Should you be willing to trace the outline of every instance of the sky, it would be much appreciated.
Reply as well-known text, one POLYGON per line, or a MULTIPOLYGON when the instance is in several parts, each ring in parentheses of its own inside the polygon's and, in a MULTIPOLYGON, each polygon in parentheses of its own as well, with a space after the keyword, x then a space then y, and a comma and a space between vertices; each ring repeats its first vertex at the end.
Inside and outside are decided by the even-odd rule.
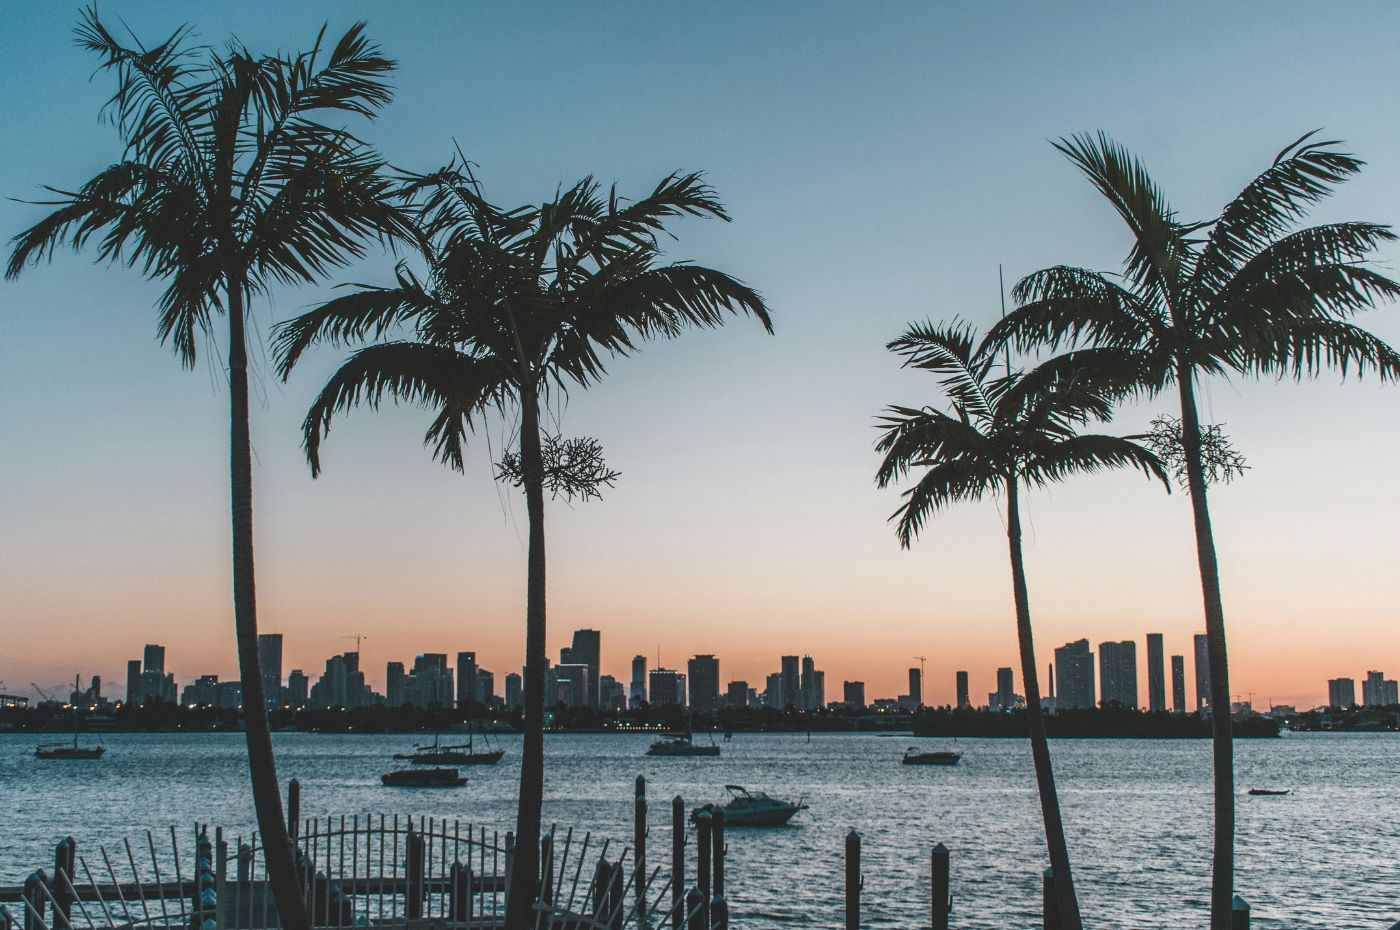
MULTIPOLYGON (((1208 218, 1300 133, 1319 127, 1369 162, 1363 174, 1314 211, 1312 221, 1400 219, 1400 133, 1393 67, 1400 9, 1391 4, 1145 5, 718 3, 693 8, 654 4, 248 3, 208 6, 137 0, 102 3, 101 12, 152 43, 189 19, 205 43, 235 35, 256 51, 304 49, 324 20, 334 34, 365 18, 371 37, 400 62, 394 104, 360 131, 396 165, 426 171, 465 151, 498 204, 536 203, 586 173, 639 195, 672 170, 705 170, 734 220, 677 223, 669 255, 724 269, 759 289, 772 307, 774 336, 749 320, 645 347, 553 414, 566 434, 597 436, 623 478, 602 502, 548 505, 550 654, 579 626, 603 631, 603 671, 624 678, 634 652, 676 667, 695 652, 720 655, 722 677, 760 686, 782 653, 813 654, 834 700, 844 679, 865 680, 869 696, 897 695, 916 656, 927 656, 927 702, 951 702, 955 669, 970 670, 974 698, 994 689, 997 666, 1018 666, 1002 511, 992 499, 948 509, 904 552, 887 521, 899 495, 875 489, 874 420, 885 405, 937 403, 933 376, 902 370, 883 345, 912 320, 961 317, 984 327, 999 316, 998 265, 1008 281, 1057 262, 1117 271, 1130 243, 1121 221, 1049 144, 1065 134, 1103 129, 1141 155, 1183 218, 1208 218)), ((192 373, 154 339, 156 283, 69 251, 0 286, 0 672, 9 692, 100 673, 114 694, 144 642, 163 643, 176 678, 235 674, 229 563, 226 394, 217 333, 192 373)), ((363 664, 380 687, 385 661, 471 648, 499 680, 522 663, 526 542, 523 500, 491 480, 510 422, 480 433, 462 475, 434 463, 421 441, 429 417, 414 408, 356 412, 336 423, 313 481, 299 446, 299 421, 342 353, 315 351, 284 385, 257 347, 253 418, 257 584, 262 630, 285 634, 286 665, 313 673, 363 633, 363 664)), ((1212 492, 1235 693, 1256 703, 1322 704, 1328 678, 1400 669, 1396 387, 1327 376, 1302 384, 1216 379, 1203 385, 1204 418, 1223 424, 1252 467, 1239 483, 1212 492)), ((1192 677, 1190 635, 1204 629, 1188 501, 1132 473, 1080 477, 1025 496, 1026 554, 1040 665, 1065 641, 1136 639, 1145 700, 1145 633, 1161 631, 1192 677)), ((0 196, 36 199, 43 185, 77 186, 121 154, 115 131, 97 118, 112 84, 71 41, 76 5, 11 2, 0 38, 5 133, 0 134, 0 196)), ((258 337, 350 282, 390 283, 393 258, 377 252, 318 286, 280 289, 253 307, 258 337)), ((1169 397, 1123 409, 1112 427, 1131 433, 1173 406, 1169 397)), ((10 237, 41 216, 41 207, 0 200, 0 234, 10 237)), ((1400 342, 1400 312, 1388 306, 1362 319, 1376 334, 1400 342)), ((1394 274, 1397 248, 1377 257, 1394 274)))

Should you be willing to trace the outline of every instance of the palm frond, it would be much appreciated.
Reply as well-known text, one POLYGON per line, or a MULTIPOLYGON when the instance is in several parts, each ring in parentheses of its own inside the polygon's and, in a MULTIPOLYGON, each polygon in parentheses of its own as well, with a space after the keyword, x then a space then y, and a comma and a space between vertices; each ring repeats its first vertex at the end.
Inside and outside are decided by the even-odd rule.
POLYGON ((1096 434, 1078 434, 1060 440, 1034 444, 1019 464, 1019 475, 1030 485, 1043 487, 1078 473, 1092 473, 1125 467, 1142 471, 1147 477, 1158 479, 1169 493, 1171 489, 1170 477, 1166 467, 1156 454, 1129 438, 1096 434))
POLYGON ((993 415, 993 403, 984 384, 994 357, 977 352, 971 325, 960 320, 946 325, 926 321, 910 324, 904 333, 887 344, 887 349, 904 357, 904 366, 920 368, 940 375, 940 383, 955 405, 971 416, 988 419, 993 415))
POLYGON ((1144 304, 1138 297, 1103 273, 1067 266, 1053 266, 1027 275, 1013 287, 1012 294, 1016 307, 988 330, 978 352, 994 351, 1009 344, 1022 351, 1039 346, 1052 348, 1085 341, 1100 345, 1127 346, 1139 345, 1164 331, 1167 325, 1156 306, 1144 304))
POLYGON ((896 533, 902 548, 910 548, 929 520, 936 512, 955 502, 980 500, 987 493, 994 493, 1004 479, 1003 475, 990 473, 969 459, 958 458, 940 462, 930 467, 913 486, 903 493, 903 502, 889 519, 896 524, 896 533))
POLYGON ((1400 380, 1400 355, 1383 340, 1359 326, 1342 320, 1323 318, 1294 319, 1271 327, 1254 327, 1241 335, 1225 358, 1230 367, 1245 373, 1293 378, 1297 380, 1320 373, 1324 368, 1336 369, 1343 379, 1354 370, 1358 378, 1373 370, 1383 382, 1400 380))
POLYGON ((876 475, 877 488, 885 488, 908 474, 911 469, 953 459, 984 459, 989 456, 991 447, 988 439, 972 423, 931 407, 918 409, 892 405, 876 424, 880 434, 875 449, 884 455, 876 475))

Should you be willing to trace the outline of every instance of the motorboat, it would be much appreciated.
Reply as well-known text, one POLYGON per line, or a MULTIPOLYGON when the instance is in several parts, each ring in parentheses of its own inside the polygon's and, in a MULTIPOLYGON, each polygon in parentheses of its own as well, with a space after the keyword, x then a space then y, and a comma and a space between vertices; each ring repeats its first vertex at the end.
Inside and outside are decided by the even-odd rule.
POLYGON ((416 746, 411 753, 401 753, 393 755, 395 760, 407 761, 415 765, 488 765, 497 763, 504 757, 504 750, 490 748, 477 752, 474 747, 474 736, 470 736, 467 744, 453 745, 441 745, 440 738, 435 738, 434 744, 416 746))
POLYGON ((692 734, 686 733, 662 738, 654 742, 646 752, 647 756, 674 757, 717 757, 721 754, 720 747, 716 745, 701 745, 694 742, 692 734))
POLYGON ((1284 796, 1290 794, 1290 789, 1250 788, 1247 793, 1252 796, 1284 796))
POLYGON ((923 765, 954 766, 958 764, 962 757, 962 753, 957 751, 934 751, 922 752, 911 746, 903 756, 902 763, 906 765, 923 765))
POLYGON ((707 804, 692 811, 691 819, 695 820, 702 812, 723 811, 726 826, 774 827, 786 825, 792 817, 800 811, 809 809, 802 799, 794 803, 773 798, 760 791, 750 791, 739 785, 725 785, 732 798, 725 805, 707 804))
POLYGON ((381 776, 383 785, 393 787, 418 787, 422 788, 459 787, 466 784, 467 779, 461 776, 456 768, 431 768, 429 769, 407 769, 390 772, 381 776))

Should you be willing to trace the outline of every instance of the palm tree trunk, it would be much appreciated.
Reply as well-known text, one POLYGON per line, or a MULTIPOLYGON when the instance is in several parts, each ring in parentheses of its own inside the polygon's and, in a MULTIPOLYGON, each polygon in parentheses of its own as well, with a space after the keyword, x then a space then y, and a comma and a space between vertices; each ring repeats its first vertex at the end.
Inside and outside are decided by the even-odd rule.
POLYGON ((231 453, 230 472, 232 531, 232 567, 236 634, 248 755, 255 814, 264 849, 265 865, 283 930, 307 930, 308 922, 283 813, 270 733, 266 699, 258 655, 252 515, 252 482, 248 374, 242 281, 231 280, 228 288, 231 453))
POLYGON ((1007 526, 1020 657, 1033 759, 1056 895, 1060 930, 1081 930, 1082 924, 1053 773, 1042 709, 1025 571, 1023 558, 1017 482, 1015 474, 1007 476, 1007 526))
POLYGON ((1199 419, 1194 396, 1194 372, 1184 364, 1178 366, 1177 379, 1181 403, 1183 447, 1187 471, 1188 488, 1192 506, 1207 635, 1213 743, 1215 815, 1211 923, 1212 930, 1231 930, 1233 889, 1235 798, 1233 770, 1232 728, 1224 615, 1217 560, 1207 500, 1207 490, 1202 459, 1199 419))
POLYGON ((527 632, 524 692, 524 739, 515 844, 505 930, 529 930, 538 874, 544 775, 543 739, 546 645, 546 553, 545 548, 543 472, 537 394, 528 384, 521 391, 522 414, 520 440, 529 527, 527 600, 527 632))

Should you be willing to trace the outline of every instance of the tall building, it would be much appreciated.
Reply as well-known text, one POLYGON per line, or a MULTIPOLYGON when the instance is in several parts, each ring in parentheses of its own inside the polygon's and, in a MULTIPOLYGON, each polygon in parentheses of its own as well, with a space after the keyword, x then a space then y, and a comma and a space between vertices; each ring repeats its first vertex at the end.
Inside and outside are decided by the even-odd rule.
POLYGON ((480 702, 479 692, 478 669, 475 652, 469 651, 458 651, 456 655, 456 704, 458 708, 466 708, 470 705, 480 702))
POLYGON ((1010 667, 999 667, 996 672, 997 689, 995 693, 994 707, 999 709, 1010 710, 1015 707, 1014 674, 1010 667))
POLYGON ((165 646, 153 644, 148 644, 144 646, 143 663, 143 672, 157 672, 163 679, 165 672, 164 666, 165 654, 165 646))
POLYGON ((1348 677, 1328 680, 1329 707, 1340 709, 1346 709, 1356 705, 1355 680, 1348 677))
POLYGON ((1149 699, 1149 710, 1153 712, 1162 712, 1166 710, 1165 676, 1163 635, 1159 633, 1148 633, 1146 639, 1147 670, 1149 699))
POLYGON ((863 681, 844 681, 843 686, 843 702, 849 710, 864 710, 866 706, 865 685, 863 681))
POLYGON ((794 655, 781 657, 780 664, 782 687, 780 698, 782 707, 793 705, 800 706, 801 702, 800 682, 798 669, 799 657, 794 655))
POLYGON ((731 708, 742 709, 748 707, 750 690, 747 681, 736 680, 730 682, 727 687, 725 701, 726 705, 731 708))
POLYGON ((598 707, 601 657, 601 635, 599 631, 591 629, 582 629, 574 631, 571 646, 561 651, 561 664, 581 664, 586 666, 588 670, 587 706, 598 707))
POLYGON ((523 680, 520 674, 512 672, 506 675, 505 682, 505 702, 507 707, 513 709, 523 707, 523 680))
POLYGON ((406 677, 404 663, 399 661, 388 661, 386 668, 386 704, 391 707, 399 707, 405 705, 405 685, 406 677))
POLYGON ((477 679, 475 697, 480 703, 488 708, 493 705, 495 698, 494 673, 484 668, 477 668, 477 679))
POLYGON ((1186 696, 1184 666, 1184 655, 1172 655, 1171 659, 1172 703, 1174 712, 1184 714, 1186 710, 1186 696))
POLYGON ((638 654, 633 657, 631 667, 631 681, 629 697, 629 705, 634 709, 647 702, 647 660, 644 655, 638 654))
POLYGON ((1199 711, 1210 705, 1210 682, 1208 636, 1204 634, 1195 634, 1193 638, 1196 694, 1196 710, 1199 711))
POLYGON ((143 703, 141 664, 141 660, 129 660, 127 664, 126 687, 126 705, 133 707, 140 707, 143 703))
POLYGON ((801 678, 800 682, 801 694, 800 706, 804 710, 813 709, 816 705, 814 690, 815 678, 815 666, 813 657, 809 655, 804 655, 801 664, 801 678))
POLYGON ((1125 708, 1136 709, 1138 705, 1138 680, 1136 658, 1136 643, 1132 641, 1102 642, 1099 649, 1100 683, 1100 701, 1103 706, 1117 705, 1125 708))
POLYGON ((258 634, 257 641, 257 650, 265 701, 269 708, 281 706, 283 636, 279 633, 258 634))
POLYGON ((764 706, 776 710, 782 710, 784 706, 782 695, 782 673, 770 673, 766 678, 764 696, 764 706))
POLYGON ((287 683, 287 705, 293 708, 303 708, 308 704, 309 696, 309 680, 302 669, 292 669, 288 676, 287 683))
POLYGON ((719 660, 713 655, 706 654, 693 656, 688 662, 689 694, 689 705, 692 711, 700 713, 710 713, 718 709, 720 686, 720 675, 719 660))
POLYGON ((685 702, 685 677, 673 669, 657 668, 649 673, 649 697, 652 706, 683 706, 685 702))
POLYGON ((1086 638, 1058 647, 1054 652, 1056 679, 1056 709, 1090 709, 1095 708, 1094 657, 1086 638))
POLYGON ((825 691, 825 675, 824 671, 818 669, 813 671, 813 681, 812 694, 813 704, 811 709, 819 709, 824 708, 826 704, 825 691))
POLYGON ((604 674, 600 679, 599 686, 600 708, 606 711, 612 712, 625 710, 627 693, 622 683, 613 676, 604 674))
POLYGON ((916 710, 924 706, 924 674, 921 669, 911 668, 909 672, 909 705, 916 710))
POLYGON ((1363 694, 1363 704, 1367 707, 1379 707, 1388 706, 1400 703, 1400 694, 1397 694, 1397 681, 1385 679, 1383 673, 1379 671, 1368 671, 1367 675, 1362 684, 1363 694))
POLYGON ((958 670, 955 675, 956 693, 956 708, 963 709, 970 707, 969 684, 969 675, 967 671, 963 670, 958 670))

